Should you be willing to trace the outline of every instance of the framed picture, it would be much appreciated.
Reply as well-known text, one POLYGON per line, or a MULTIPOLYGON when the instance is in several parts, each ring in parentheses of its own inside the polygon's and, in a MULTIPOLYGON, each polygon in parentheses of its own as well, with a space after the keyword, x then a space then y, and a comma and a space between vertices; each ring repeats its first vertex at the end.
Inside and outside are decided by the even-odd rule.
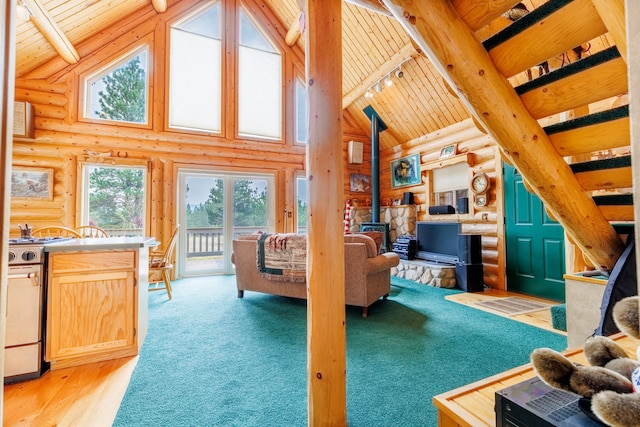
POLYGON ((442 159, 454 156, 457 154, 457 144, 453 144, 442 148, 440 154, 440 159, 442 159))
POLYGON ((370 179, 368 175, 358 174, 350 174, 350 192, 370 192, 370 179))
POLYGON ((11 198, 34 199, 53 200, 53 176, 54 172, 52 168, 37 168, 17 166, 11 170, 11 198))
POLYGON ((416 185, 421 183, 420 168, 420 158, 419 153, 399 159, 391 161, 391 167, 392 187, 395 188, 412 185, 416 185))

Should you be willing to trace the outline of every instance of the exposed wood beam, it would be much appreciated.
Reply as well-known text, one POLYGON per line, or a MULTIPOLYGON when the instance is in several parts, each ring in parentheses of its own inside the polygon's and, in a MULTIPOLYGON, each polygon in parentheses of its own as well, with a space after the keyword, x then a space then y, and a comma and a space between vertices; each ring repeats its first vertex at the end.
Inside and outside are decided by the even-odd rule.
POLYGON ((378 1, 374 0, 344 0, 348 3, 364 8, 368 10, 388 16, 392 16, 388 9, 378 1))
POLYGON ((625 7, 624 0, 592 0, 595 7, 613 39, 625 63, 627 63, 627 39, 625 17, 625 7))
POLYGON ((370 75, 356 86, 342 98, 342 106, 344 110, 358 98, 364 94, 368 89, 385 76, 393 71, 400 64, 405 60, 410 57, 417 55, 416 51, 412 44, 408 43, 391 57, 377 68, 375 72, 370 75))
POLYGON ((304 15, 301 10, 293 21, 285 37, 285 41, 288 46, 292 46, 296 43, 299 38, 301 34, 301 30, 300 23, 304 19, 304 15))
POLYGON ((153 7, 158 13, 162 13, 166 11, 167 7, 167 1, 165 0, 151 0, 152 5, 153 7))
POLYGON ((346 426, 346 337, 345 314, 345 278, 343 221, 343 143, 341 95, 342 91, 342 0, 308 0, 304 9, 308 24, 305 32, 306 58, 306 77, 309 111, 307 155, 308 209, 307 271, 307 322, 308 426, 346 426))
POLYGON ((78 62, 80 57, 72 44, 49 13, 40 2, 39 0, 23 0, 29 11, 31 20, 51 45, 64 60, 69 64, 74 64, 78 62))
POLYGON ((488 1, 466 0, 451 0, 452 5, 464 22, 474 31, 476 31, 485 26, 511 8, 520 2, 517 0, 498 0, 488 1))
POLYGON ((548 137, 538 123, 527 110, 509 82, 496 68, 488 54, 469 27, 459 16, 448 0, 431 0, 427 2, 418 2, 410 0, 384 0, 385 4, 408 32, 417 42, 434 65, 458 93, 460 98, 483 126, 494 138, 511 164, 516 167, 535 189, 538 195, 569 234, 574 237, 581 250, 597 263, 598 267, 612 268, 624 249, 624 244, 590 197, 583 191, 566 162, 554 149, 548 137))

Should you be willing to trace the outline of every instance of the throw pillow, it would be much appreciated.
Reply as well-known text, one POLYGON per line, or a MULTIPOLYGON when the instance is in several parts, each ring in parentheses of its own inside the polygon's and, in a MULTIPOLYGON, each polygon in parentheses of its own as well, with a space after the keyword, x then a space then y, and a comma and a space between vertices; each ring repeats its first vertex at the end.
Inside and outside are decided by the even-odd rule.
POLYGON ((375 254, 380 254, 384 236, 383 232, 379 231, 364 231, 357 234, 360 234, 365 235, 373 239, 376 245, 377 250, 375 254))

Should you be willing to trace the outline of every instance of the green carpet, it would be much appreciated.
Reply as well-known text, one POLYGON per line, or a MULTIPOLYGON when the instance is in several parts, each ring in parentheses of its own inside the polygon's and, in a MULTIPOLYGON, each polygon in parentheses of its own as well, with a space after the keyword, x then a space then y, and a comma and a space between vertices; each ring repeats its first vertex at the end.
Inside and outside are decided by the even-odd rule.
MULTIPOLYGON (((172 302, 161 292, 150 293, 149 332, 114 425, 123 426, 307 426, 306 301, 247 292, 244 299, 236 298, 235 275, 175 280, 172 302)), ((368 318, 362 318, 360 308, 347 307, 347 413, 349 426, 436 426, 438 417, 431 400, 434 395, 525 363, 533 349, 542 346, 563 350, 566 346, 566 337, 445 300, 444 296, 460 291, 430 287, 394 277, 391 295, 387 301, 378 301, 370 309, 368 318)))

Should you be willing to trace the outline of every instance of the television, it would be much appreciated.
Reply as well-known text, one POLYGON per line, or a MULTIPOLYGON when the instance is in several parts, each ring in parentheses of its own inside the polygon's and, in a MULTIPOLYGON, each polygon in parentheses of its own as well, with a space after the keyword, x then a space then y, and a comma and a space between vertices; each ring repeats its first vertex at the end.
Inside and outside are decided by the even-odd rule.
POLYGON ((416 253, 416 258, 434 262, 453 264, 458 263, 458 236, 461 231, 461 223, 455 222, 416 222, 416 244, 417 248, 416 253))

